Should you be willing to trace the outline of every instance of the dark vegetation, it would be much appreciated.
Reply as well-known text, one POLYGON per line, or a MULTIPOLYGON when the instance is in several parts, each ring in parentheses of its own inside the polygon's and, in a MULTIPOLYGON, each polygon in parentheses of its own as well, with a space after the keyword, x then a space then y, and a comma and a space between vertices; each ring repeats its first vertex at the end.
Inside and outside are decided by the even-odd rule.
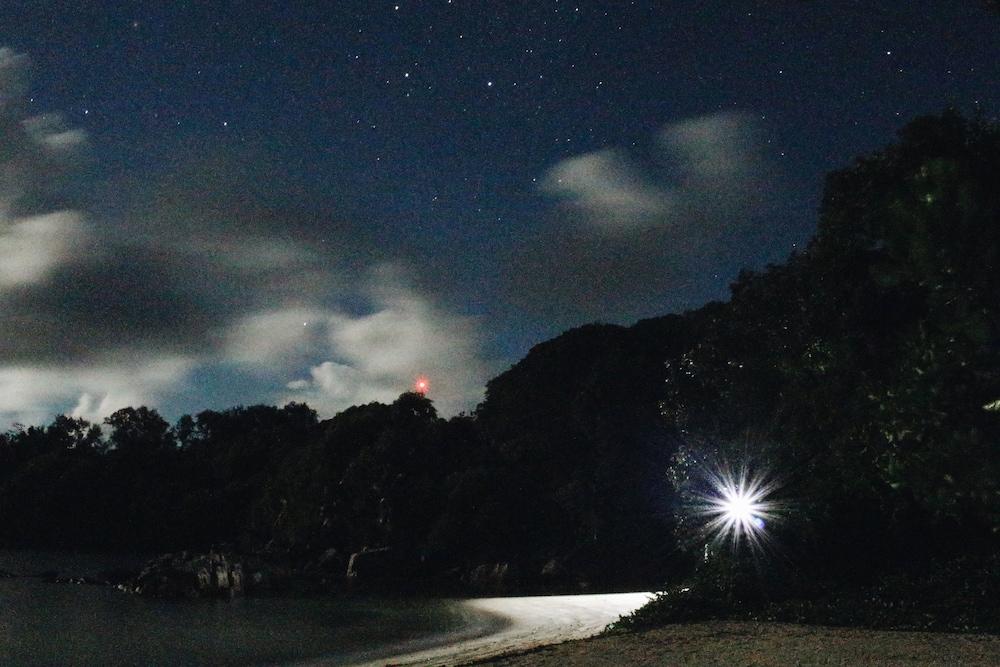
MULTIPOLYGON (((734 284, 730 301, 625 327, 595 324, 575 329, 533 348, 526 358, 487 384, 486 398, 473 415, 441 419, 424 396, 403 393, 395 403, 355 406, 323 422, 305 405, 242 407, 181 418, 173 427, 148 408, 120 410, 99 426, 66 417, 0 435, 0 542, 18 546, 134 550, 206 549, 214 545, 311 567, 320 560, 344 571, 349 553, 389 546, 396 580, 491 582, 499 587, 673 585, 694 573, 694 583, 663 597, 633 625, 724 612, 837 623, 840 613, 878 625, 897 611, 965 606, 988 610, 997 604, 995 549, 1000 525, 1000 126, 949 112, 909 123, 894 145, 829 176, 815 237, 805 251, 761 272, 744 272, 734 284), (718 544, 707 561, 699 519, 689 516, 684 500, 703 461, 748 459, 776 474, 786 506, 762 554, 718 544)), ((966 623, 985 628, 995 611, 966 623)))

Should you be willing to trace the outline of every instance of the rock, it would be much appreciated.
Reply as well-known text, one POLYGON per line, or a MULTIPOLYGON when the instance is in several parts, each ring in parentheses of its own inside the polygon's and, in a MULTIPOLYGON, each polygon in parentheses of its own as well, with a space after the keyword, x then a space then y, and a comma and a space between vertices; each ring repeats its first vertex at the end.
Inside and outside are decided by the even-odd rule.
POLYGON ((79 585, 83 584, 96 585, 103 585, 107 582, 90 577, 66 575, 60 575, 53 577, 47 577, 43 580, 47 583, 68 584, 79 585))
POLYGON ((135 580, 133 591, 141 595, 169 598, 191 598, 232 597, 244 593, 243 564, 223 554, 212 551, 206 554, 191 554, 185 551, 175 554, 165 554, 147 563, 135 580))
POLYGON ((329 548, 320 555, 316 562, 317 569, 324 572, 344 572, 344 559, 336 548, 329 548))
POLYGON ((540 575, 543 579, 552 580, 562 579, 566 573, 565 568, 559 560, 552 558, 545 563, 540 571, 540 575))
MULTIPOLYGON (((47 570, 27 576, 40 579, 45 583, 68 584, 81 585, 116 586, 131 583, 135 576, 134 572, 122 569, 114 569, 101 572, 95 575, 70 573, 53 570, 47 570)), ((20 576, 1 571, 0 570, 0 578, 20 576)))
POLYGON ((509 592, 516 584, 518 580, 516 567, 507 562, 482 564, 474 568, 468 575, 467 582, 471 587, 481 592, 498 593, 509 592))
POLYGON ((271 593, 285 591, 291 586, 294 572, 285 566, 276 565, 268 561, 256 557, 252 557, 245 560, 239 576, 244 590, 251 593, 271 593))
POLYGON ((136 576, 136 571, 122 568, 115 568, 102 571, 97 578, 106 585, 117 586, 131 582, 136 576))
POLYGON ((403 582, 413 577, 418 568, 416 559, 410 557, 406 554, 386 547, 372 549, 366 548, 351 555, 348 564, 346 576, 350 584, 377 585, 403 582))

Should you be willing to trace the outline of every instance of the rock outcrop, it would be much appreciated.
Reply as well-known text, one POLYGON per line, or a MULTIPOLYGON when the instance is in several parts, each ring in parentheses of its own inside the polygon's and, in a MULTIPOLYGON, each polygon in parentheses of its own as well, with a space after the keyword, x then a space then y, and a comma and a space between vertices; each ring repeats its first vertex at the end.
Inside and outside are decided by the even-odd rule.
POLYGON ((519 580, 517 567, 507 562, 482 564, 473 568, 467 577, 467 584, 476 591, 482 593, 493 593, 497 594, 508 592, 515 588, 519 580))
POLYGON ((143 595, 168 598, 194 598, 231 597, 244 594, 244 571, 242 562, 213 551, 206 553, 183 552, 164 554, 146 564, 136 579, 133 588, 134 592, 143 595))

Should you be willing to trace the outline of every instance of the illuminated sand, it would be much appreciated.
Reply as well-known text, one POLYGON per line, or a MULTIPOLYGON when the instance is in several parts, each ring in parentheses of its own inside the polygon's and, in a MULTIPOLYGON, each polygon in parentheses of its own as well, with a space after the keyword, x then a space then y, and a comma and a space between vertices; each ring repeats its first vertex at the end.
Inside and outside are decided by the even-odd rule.
POLYGON ((934 667, 971 666, 994 667, 1000 664, 1000 636, 994 635, 872 630, 773 623, 718 621, 666 626, 642 632, 599 637, 582 641, 565 643, 522 654, 489 660, 486 664, 497 667, 575 667, 619 665, 659 667, 666 665, 753 665, 759 667, 783 667, 787 665, 827 665, 889 667, 907 666, 934 667))
POLYGON ((504 598, 488 598, 469 600, 461 603, 470 613, 470 619, 480 619, 471 623, 470 630, 441 638, 446 644, 362 663, 366 665, 456 665, 520 650, 525 650, 569 640, 586 638, 600 632, 610 623, 642 606, 652 597, 652 593, 622 593, 617 594, 547 596, 504 598), (492 619, 492 623, 482 619, 492 619))

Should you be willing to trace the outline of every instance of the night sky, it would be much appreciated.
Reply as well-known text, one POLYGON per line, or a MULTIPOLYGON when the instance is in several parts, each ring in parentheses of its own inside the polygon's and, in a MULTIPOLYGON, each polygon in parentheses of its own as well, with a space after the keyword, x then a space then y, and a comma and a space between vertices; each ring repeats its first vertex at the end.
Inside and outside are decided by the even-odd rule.
POLYGON ((723 299, 740 268, 780 261, 811 236, 825 173, 888 143, 906 120, 950 106, 994 118, 1000 108, 1000 17, 973 0, 911 2, 825 0, 604 2, 447 0, 334 2, 3 2, 0 11, 0 144, 0 424, 46 421, 59 411, 97 419, 126 404, 150 404, 170 416, 242 403, 306 401, 326 416, 351 404, 393 398, 425 375, 431 397, 445 415, 474 408, 486 381, 545 339, 588 321, 626 323, 723 299))

